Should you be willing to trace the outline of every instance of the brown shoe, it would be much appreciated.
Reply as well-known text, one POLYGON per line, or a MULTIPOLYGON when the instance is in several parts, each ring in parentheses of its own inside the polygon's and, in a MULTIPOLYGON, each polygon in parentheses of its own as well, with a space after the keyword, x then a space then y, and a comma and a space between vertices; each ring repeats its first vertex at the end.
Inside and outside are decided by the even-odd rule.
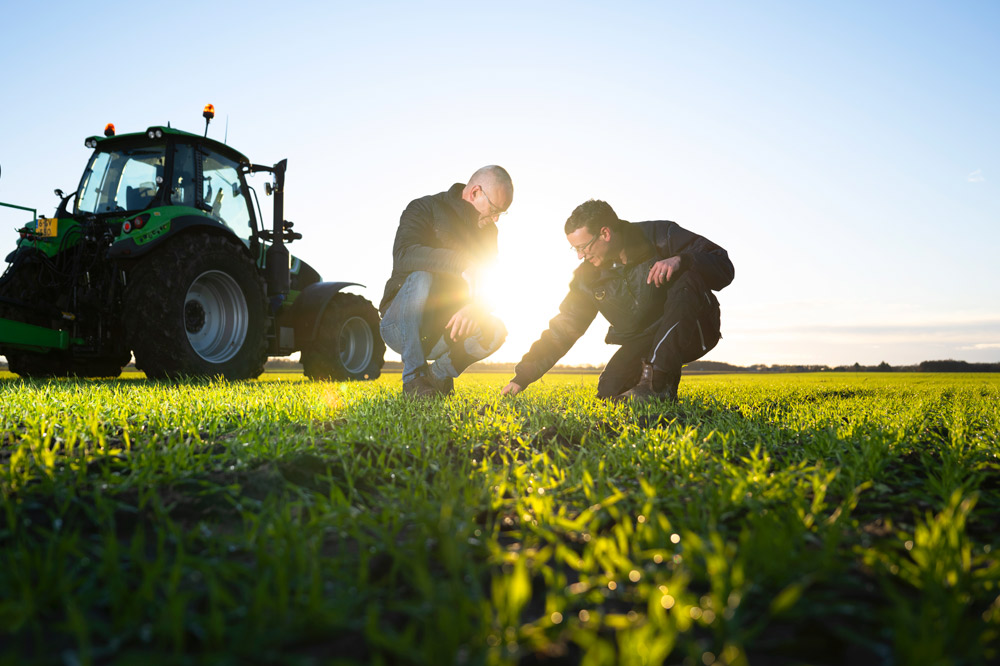
POLYGON ((439 391, 428 379, 426 375, 422 374, 418 374, 411 381, 403 383, 403 394, 415 398, 420 399, 434 397, 439 395, 439 391))
POLYGON ((651 364, 643 361, 640 379, 634 387, 615 397, 616 401, 637 400, 635 401, 663 400, 671 402, 677 402, 677 390, 679 382, 679 374, 674 382, 665 372, 658 370, 651 364))
POLYGON ((428 381, 437 391, 441 395, 449 395, 454 392, 454 379, 450 377, 439 378, 435 376, 433 372, 428 371, 426 377, 428 381))

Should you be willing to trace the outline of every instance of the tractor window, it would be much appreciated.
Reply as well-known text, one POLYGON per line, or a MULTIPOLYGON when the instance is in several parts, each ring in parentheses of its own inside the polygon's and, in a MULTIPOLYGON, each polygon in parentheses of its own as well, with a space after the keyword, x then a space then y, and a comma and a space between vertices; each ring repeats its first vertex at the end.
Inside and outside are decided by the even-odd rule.
POLYGON ((107 173, 111 158, 110 153, 98 152, 93 155, 84 176, 76 206, 77 212, 96 212, 100 195, 102 190, 102 183, 107 173))
POLYGON ((172 204, 192 207, 196 206, 195 198, 196 190, 195 150, 193 146, 186 144, 176 144, 174 152, 174 159, 171 185, 169 191, 172 204))
POLYGON ((157 190, 157 178, 162 176, 164 161, 164 145, 155 145, 108 152, 95 152, 84 174, 76 207, 76 213, 105 213, 145 210, 153 201, 157 190))
POLYGON ((225 223, 239 236, 244 239, 253 238, 253 229, 247 199, 244 194, 237 163, 214 153, 202 153, 202 199, 206 208, 214 216, 219 218, 225 223))

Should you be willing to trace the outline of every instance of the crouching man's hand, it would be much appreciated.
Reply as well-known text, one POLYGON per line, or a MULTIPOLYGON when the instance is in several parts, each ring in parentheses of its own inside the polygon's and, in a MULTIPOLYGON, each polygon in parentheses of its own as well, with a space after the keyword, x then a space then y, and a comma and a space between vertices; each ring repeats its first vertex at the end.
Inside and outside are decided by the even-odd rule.
POLYGON ((472 333, 478 328, 479 324, 477 320, 477 312, 474 306, 471 304, 463 307, 451 317, 445 328, 450 334, 451 340, 456 341, 463 339, 472 333))
POLYGON ((505 386, 501 389, 501 394, 505 396, 508 395, 516 395, 522 391, 523 387, 516 383, 512 381, 505 386))
POLYGON ((679 271, 681 264, 681 260, 680 256, 674 256, 654 263, 649 272, 647 278, 647 284, 654 283, 656 287, 660 287, 664 283, 670 281, 674 274, 679 271))

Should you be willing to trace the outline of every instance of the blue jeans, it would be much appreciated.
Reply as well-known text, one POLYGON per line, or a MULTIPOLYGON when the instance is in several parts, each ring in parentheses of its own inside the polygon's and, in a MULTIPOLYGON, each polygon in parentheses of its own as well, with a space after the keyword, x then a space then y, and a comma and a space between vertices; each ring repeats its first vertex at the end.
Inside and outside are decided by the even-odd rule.
POLYGON ((502 322, 491 314, 485 318, 471 335, 460 341, 453 341, 440 324, 426 321, 425 315, 434 280, 432 272, 418 271, 409 275, 391 302, 381 320, 380 329, 381 335, 387 346, 401 355, 403 366, 403 383, 409 382, 423 370, 429 360, 434 361, 430 371, 439 378, 456 377, 472 363, 483 359, 498 350, 506 338, 507 332, 502 322))

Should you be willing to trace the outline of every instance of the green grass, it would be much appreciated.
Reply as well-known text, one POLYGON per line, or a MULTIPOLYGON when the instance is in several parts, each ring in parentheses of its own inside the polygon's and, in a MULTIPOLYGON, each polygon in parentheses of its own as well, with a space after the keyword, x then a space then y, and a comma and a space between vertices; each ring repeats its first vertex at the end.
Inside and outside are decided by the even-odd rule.
POLYGON ((1000 660, 1000 375, 778 375, 685 376, 679 405, 609 405, 594 399, 596 376, 553 375, 514 399, 499 398, 505 374, 460 377, 455 396, 417 404, 401 397, 398 374, 370 383, 313 383, 285 374, 241 384, 201 381, 156 384, 134 376, 114 381, 25 382, 7 375, 0 378, 0 664, 366 663, 481 664, 980 664, 1000 660))

